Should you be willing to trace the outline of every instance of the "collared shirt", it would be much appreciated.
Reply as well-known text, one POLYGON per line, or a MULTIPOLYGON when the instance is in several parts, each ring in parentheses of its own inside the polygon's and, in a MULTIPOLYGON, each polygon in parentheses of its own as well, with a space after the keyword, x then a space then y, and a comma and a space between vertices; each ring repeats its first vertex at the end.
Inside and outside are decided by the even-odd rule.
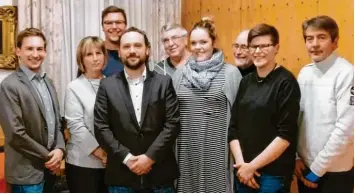
POLYGON ((160 74, 172 76, 172 75, 176 70, 176 68, 172 63, 170 59, 170 57, 167 58, 161 61, 155 65, 154 70, 155 71, 160 74))
MULTIPOLYGON (((126 71, 126 69, 124 69, 125 76, 127 80, 129 87, 131 99, 133 104, 136 117, 138 124, 141 125, 141 114, 142 100, 143 94, 144 82, 146 78, 146 69, 145 67, 143 74, 138 78, 136 78, 132 79, 128 74, 126 71)), ((123 162, 125 165, 129 159, 132 155, 131 153, 128 153, 123 162)))
POLYGON ((143 90, 144 82, 146 78, 146 69, 144 69, 144 71, 141 77, 137 78, 131 78, 127 73, 125 69, 124 70, 125 76, 127 80, 129 87, 130 94, 131 98, 133 104, 136 117, 138 124, 141 125, 141 112, 142 102, 143 90))
POLYGON ((21 70, 23 71, 30 81, 36 91, 45 111, 45 115, 44 115, 46 120, 48 131, 48 141, 47 148, 50 149, 54 142, 55 126, 55 114, 52 99, 48 88, 43 78, 47 75, 44 72, 36 73, 32 71, 24 65, 20 65, 21 70))

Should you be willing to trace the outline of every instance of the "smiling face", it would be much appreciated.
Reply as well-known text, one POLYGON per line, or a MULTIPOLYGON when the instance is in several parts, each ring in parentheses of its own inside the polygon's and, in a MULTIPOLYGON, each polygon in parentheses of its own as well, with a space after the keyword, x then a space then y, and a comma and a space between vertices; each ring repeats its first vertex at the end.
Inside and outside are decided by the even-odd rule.
POLYGON ((251 40, 249 47, 250 55, 251 53, 251 58, 255 66, 259 68, 262 68, 269 65, 274 65, 275 61, 275 57, 278 52, 279 48, 279 44, 273 45, 273 43, 270 35, 265 35, 263 36, 257 36, 251 40))
POLYGON ((305 44, 309 55, 313 62, 319 62, 324 60, 330 55, 331 55, 338 45, 338 38, 336 38, 333 42, 332 40, 329 32, 326 31, 326 30, 309 27, 305 32, 305 44))
POLYGON ((27 36, 29 37, 25 37, 22 41, 21 48, 17 47, 16 50, 16 54, 19 58, 21 62, 21 64, 25 65, 26 67, 35 72, 39 72, 42 64, 46 56, 46 52, 45 43, 43 39, 39 36, 27 36))
POLYGON ((138 69, 143 65, 145 64, 149 56, 150 52, 150 50, 145 43, 144 36, 141 34, 137 32, 131 31, 133 32, 128 32, 126 33, 121 37, 119 51, 120 58, 125 66, 130 69, 134 70, 138 69))
POLYGON ((252 63, 251 56, 250 58, 250 53, 248 49, 248 45, 247 40, 249 31, 246 30, 246 31, 241 32, 236 39, 235 43, 233 45, 233 50, 235 65, 239 67, 247 67, 251 65, 252 63))
POLYGON ((208 60, 212 57, 214 48, 214 43, 207 31, 201 28, 195 28, 191 33, 190 37, 190 41, 191 49, 193 55, 196 59, 196 61, 204 61, 208 60))
POLYGON ((105 36, 105 40, 115 44, 118 42, 119 38, 122 34, 122 33, 126 28, 126 22, 124 17, 122 13, 118 12, 114 12, 112 13, 108 13, 103 19, 103 29, 105 36))
POLYGON ((177 57, 181 57, 184 53, 184 51, 187 45, 186 33, 184 33, 181 29, 177 28, 167 31, 164 31, 162 35, 162 40, 165 52, 169 57, 173 58, 177 57))

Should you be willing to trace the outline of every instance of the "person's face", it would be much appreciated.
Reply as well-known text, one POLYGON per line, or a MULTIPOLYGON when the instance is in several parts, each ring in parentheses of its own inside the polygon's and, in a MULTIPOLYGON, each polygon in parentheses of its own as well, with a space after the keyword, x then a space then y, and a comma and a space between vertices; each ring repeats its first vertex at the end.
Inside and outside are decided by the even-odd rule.
POLYGON ((190 39, 191 50, 193 55, 196 59, 196 61, 204 61, 209 60, 212 56, 214 47, 214 43, 206 30, 200 28, 196 28, 191 32, 190 39))
POLYGON ((183 54, 187 44, 186 34, 183 34, 182 30, 178 29, 174 29, 167 31, 163 32, 162 37, 162 42, 164 46, 165 52, 168 56, 173 58, 176 57, 181 57, 183 54))
POLYGON ((114 12, 116 13, 109 13, 104 17, 103 22, 103 31, 105 35, 105 40, 113 43, 117 43, 122 33, 126 28, 125 20, 122 13, 118 12, 114 12))
POLYGON ((150 53, 150 50, 145 43, 143 35, 137 32, 129 32, 127 33, 126 33, 121 37, 119 51, 120 58, 124 64, 127 68, 135 70, 140 68, 143 64, 144 65, 147 60, 150 53))
POLYGON ((249 46, 249 50, 252 60, 256 67, 261 68, 271 64, 275 62, 275 57, 278 52, 279 48, 279 45, 273 45, 270 35, 265 35, 263 36, 258 36, 252 39, 252 40, 249 46))
POLYGON ((248 47, 247 43, 248 31, 243 31, 245 32, 240 33, 236 39, 234 44, 233 45, 233 50, 235 65, 239 67, 246 67, 250 65, 252 63, 248 47))
POLYGON ((85 73, 94 73, 101 72, 104 66, 105 62, 105 56, 102 50, 93 45, 91 45, 86 49, 83 60, 83 64, 85 69, 85 73))
POLYGON ((37 36, 30 36, 28 37, 27 37, 22 40, 22 44, 20 48, 16 47, 16 54, 19 58, 21 61, 21 63, 31 70, 35 72, 39 72, 40 70, 41 65, 43 62, 46 56, 46 50, 44 41, 41 37, 37 36))
POLYGON ((332 54, 333 51, 337 48, 338 38, 336 38, 333 42, 330 35, 330 33, 322 29, 318 29, 311 27, 309 27, 305 32, 305 42, 306 48, 311 59, 315 62, 319 62, 325 60, 328 56, 332 54))

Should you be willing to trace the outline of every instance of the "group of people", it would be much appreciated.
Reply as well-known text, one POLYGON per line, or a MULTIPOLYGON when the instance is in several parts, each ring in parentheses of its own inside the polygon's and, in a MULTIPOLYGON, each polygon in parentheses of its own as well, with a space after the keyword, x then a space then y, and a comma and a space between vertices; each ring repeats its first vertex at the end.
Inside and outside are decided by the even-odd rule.
POLYGON ((340 32, 335 21, 327 16, 319 16, 306 20, 302 25, 304 41, 312 62, 302 68, 297 80, 290 71, 277 62, 275 58, 280 48, 278 30, 269 24, 259 24, 250 29, 243 30, 232 45, 235 59, 235 65, 225 63, 222 49, 216 48, 217 34, 212 20, 204 18, 197 22, 189 32, 178 24, 166 24, 161 30, 161 41, 168 57, 155 65, 152 71, 148 68, 151 45, 144 31, 133 27, 126 28, 127 18, 124 10, 113 5, 102 10, 102 25, 106 40, 93 36, 82 38, 77 49, 78 77, 68 85, 65 100, 65 118, 71 136, 66 144, 62 134, 58 102, 53 83, 40 68, 46 56, 46 38, 40 30, 33 28, 25 29, 18 34, 16 53, 20 60, 19 68, 0 83, 0 123, 5 133, 5 168, 6 180, 12 187, 12 192, 51 192, 54 174, 60 167, 61 161, 65 158, 66 177, 70 192, 289 192, 293 174, 297 176, 299 192, 352 192, 354 177, 353 171, 354 83, 353 65, 336 54, 340 32))

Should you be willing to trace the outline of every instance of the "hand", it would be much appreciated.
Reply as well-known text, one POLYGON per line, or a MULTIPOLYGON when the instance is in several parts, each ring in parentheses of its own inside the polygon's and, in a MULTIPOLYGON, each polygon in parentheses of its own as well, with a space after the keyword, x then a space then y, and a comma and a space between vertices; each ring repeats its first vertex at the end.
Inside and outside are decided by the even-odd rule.
POLYGON ((141 175, 149 173, 151 169, 153 164, 154 164, 154 161, 148 157, 144 154, 137 156, 138 157, 137 161, 134 162, 131 170, 138 175, 141 175))
POLYGON ((102 161, 102 162, 105 166, 107 160, 107 156, 106 152, 101 148, 99 147, 95 149, 92 153, 92 155, 93 155, 102 161))
POLYGON ((306 179, 302 176, 299 178, 306 187, 313 188, 317 188, 318 186, 318 184, 316 183, 311 182, 306 179))
POLYGON ((302 174, 303 170, 307 169, 306 168, 304 162, 303 163, 302 159, 298 159, 296 160, 295 169, 295 174, 297 177, 297 178, 301 179, 302 176, 303 178, 303 172, 302 174))
POLYGON ((254 177, 253 177, 248 181, 247 186, 248 186, 254 189, 259 189, 260 187, 258 183, 256 181, 254 177))
POLYGON ((52 171, 56 171, 56 169, 60 168, 61 162, 63 155, 63 151, 60 149, 55 149, 51 151, 48 155, 48 157, 51 159, 45 163, 45 167, 50 170, 52 171))
POLYGON ((249 180, 255 176, 253 175, 259 176, 261 175, 257 172, 255 167, 249 163, 244 163, 238 166, 236 164, 234 167, 238 169, 237 174, 238 177, 241 183, 248 185, 249 180))
POLYGON ((135 172, 134 172, 132 166, 133 168, 133 164, 138 160, 138 157, 133 155, 128 159, 128 162, 127 160, 126 165, 132 172, 137 173, 135 172))

